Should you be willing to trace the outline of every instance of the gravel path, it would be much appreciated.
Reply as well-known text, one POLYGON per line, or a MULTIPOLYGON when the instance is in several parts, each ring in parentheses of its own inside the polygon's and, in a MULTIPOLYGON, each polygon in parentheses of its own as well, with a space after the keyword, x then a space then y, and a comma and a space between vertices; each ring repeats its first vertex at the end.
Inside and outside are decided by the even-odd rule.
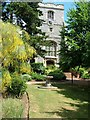
POLYGON ((23 106, 24 106, 23 117, 24 118, 27 120, 29 120, 29 100, 28 93, 25 93, 22 98, 23 106))

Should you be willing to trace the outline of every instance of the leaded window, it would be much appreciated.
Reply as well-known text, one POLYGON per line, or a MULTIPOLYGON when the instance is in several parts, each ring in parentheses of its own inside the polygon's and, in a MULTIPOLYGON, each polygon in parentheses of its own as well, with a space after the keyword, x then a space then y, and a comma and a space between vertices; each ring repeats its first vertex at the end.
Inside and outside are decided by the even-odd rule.
POLYGON ((46 47, 46 56, 56 56, 56 43, 51 42, 53 43, 47 46, 46 47))
POLYGON ((48 19, 50 19, 54 20, 54 12, 52 11, 48 11, 48 19))

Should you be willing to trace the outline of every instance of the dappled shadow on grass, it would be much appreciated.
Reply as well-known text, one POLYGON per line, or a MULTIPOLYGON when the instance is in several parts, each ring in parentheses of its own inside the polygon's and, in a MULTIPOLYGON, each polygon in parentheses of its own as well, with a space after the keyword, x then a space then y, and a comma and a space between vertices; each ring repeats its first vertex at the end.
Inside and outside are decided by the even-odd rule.
POLYGON ((67 108, 68 107, 64 108, 63 106, 61 114, 62 117, 73 118, 87 118, 88 119, 89 118, 88 113, 88 103, 80 104, 78 105, 70 103, 70 104, 72 107, 76 107, 78 109, 73 110, 75 109, 67 108))
POLYGON ((89 120, 88 109, 87 111, 88 107, 88 103, 86 103, 79 105, 74 104, 70 103, 69 103, 73 108, 73 106, 78 108, 75 110, 70 107, 71 108, 63 107, 58 110, 49 112, 45 112, 45 113, 50 114, 53 116, 54 115, 58 116, 58 118, 64 118, 64 120, 89 120))
POLYGON ((53 86, 57 87, 60 89, 56 91, 58 92, 56 93, 63 94, 65 97, 70 98, 74 100, 80 100, 81 102, 85 101, 89 101, 89 99, 90 87, 77 85, 65 84, 53 84, 53 86))
POLYGON ((80 101, 79 102, 78 104, 72 103, 68 103, 68 102, 65 104, 70 104, 68 105, 72 107, 70 108, 66 107, 62 107, 62 110, 58 111, 54 111, 53 114, 55 114, 55 113, 59 116, 61 116, 67 118, 84 118, 88 120, 89 118, 90 111, 89 109, 90 105, 89 102, 90 98, 89 100, 90 87, 84 86, 75 85, 67 84, 52 84, 60 89, 56 90, 58 94, 60 94, 64 95, 67 99, 69 98, 76 101, 80 101), (70 109, 72 108, 77 108, 75 109, 70 109))

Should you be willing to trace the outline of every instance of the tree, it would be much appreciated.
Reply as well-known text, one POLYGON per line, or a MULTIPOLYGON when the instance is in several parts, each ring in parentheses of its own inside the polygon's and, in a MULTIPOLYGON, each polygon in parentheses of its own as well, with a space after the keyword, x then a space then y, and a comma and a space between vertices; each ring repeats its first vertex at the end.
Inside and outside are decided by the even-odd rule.
POLYGON ((15 26, 9 23, 5 23, 1 21, 0 22, 0 51, 1 49, 0 54, 0 63, 2 63, 2 67, 5 68, 11 72, 9 68, 12 68, 13 66, 12 72, 15 72, 18 67, 19 69, 19 64, 22 63, 27 63, 28 58, 32 58, 35 53, 35 49, 31 46, 27 44, 28 40, 30 40, 30 38, 27 32, 23 31, 21 31, 20 27, 15 26), (21 35, 19 34, 22 33, 21 35))
POLYGON ((12 95, 10 94, 14 95, 19 96, 19 95, 24 93, 26 89, 26 84, 24 80, 22 79, 21 74, 24 73, 30 73, 30 64, 28 63, 28 59, 32 58, 35 53, 35 49, 27 43, 30 41, 30 37, 26 31, 20 29, 20 27, 13 25, 12 24, 7 22, 5 23, 1 21, 0 22, 0 63, 2 67, 2 83, 0 87, 2 88, 2 95, 5 96, 9 94, 12 95))
POLYGON ((13 17, 16 16, 17 22, 17 23, 20 27, 25 28, 27 32, 31 35, 39 33, 41 31, 36 27, 39 27, 41 25, 41 21, 38 16, 38 14, 41 15, 41 13, 38 9, 37 11, 38 5, 38 3, 22 2, 11 2, 7 4, 5 3, 2 4, 3 8, 2 15, 2 20, 4 21, 8 21, 12 23, 13 21, 13 17), (23 26, 24 21, 25 23, 23 26))
POLYGON ((44 43, 43 39, 44 41, 46 38, 45 33, 41 33, 43 32, 38 28, 41 26, 43 20, 39 19, 39 16, 43 14, 42 13, 39 9, 38 11, 38 7, 39 7, 37 2, 12 2, 8 3, 8 4, 4 2, 2 5, 3 6, 2 9, 3 7, 2 12, 2 20, 4 21, 8 21, 12 23, 13 23, 13 19, 15 15, 17 22, 17 23, 23 30, 24 28, 26 32, 27 31, 31 38, 31 39, 28 43, 34 47, 39 55, 43 55, 44 51, 42 51, 41 47, 41 43, 44 43))
POLYGON ((90 43, 89 44, 90 38, 87 36, 90 36, 90 14, 89 16, 90 12, 90 2, 82 1, 82 0, 78 2, 75 2, 75 7, 77 8, 70 9, 70 10, 67 15, 68 15, 68 20, 66 21, 67 25, 63 28, 61 33, 62 39, 60 45, 61 43, 60 57, 61 55, 60 64, 62 66, 66 66, 68 70, 69 69, 71 68, 69 67, 81 66, 79 65, 84 66, 88 65, 87 66, 90 64, 87 64, 86 59, 88 62, 88 59, 90 52, 88 52, 90 49, 89 47, 90 43), (64 35, 64 39, 63 37, 64 35))

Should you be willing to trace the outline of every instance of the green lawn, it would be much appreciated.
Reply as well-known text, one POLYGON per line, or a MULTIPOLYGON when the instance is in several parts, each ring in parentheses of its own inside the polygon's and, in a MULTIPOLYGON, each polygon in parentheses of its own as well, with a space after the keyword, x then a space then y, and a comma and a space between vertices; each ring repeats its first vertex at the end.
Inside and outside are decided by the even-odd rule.
POLYGON ((74 118, 88 118, 88 91, 90 91, 90 89, 86 87, 82 87, 73 85, 73 86, 69 84, 63 85, 65 84, 58 84, 60 85, 55 84, 56 87, 57 85, 59 89, 57 90, 53 90, 41 89, 37 87, 41 85, 28 85, 27 92, 28 90, 30 101, 30 110, 29 112, 30 118, 69 118, 67 119, 74 118))

